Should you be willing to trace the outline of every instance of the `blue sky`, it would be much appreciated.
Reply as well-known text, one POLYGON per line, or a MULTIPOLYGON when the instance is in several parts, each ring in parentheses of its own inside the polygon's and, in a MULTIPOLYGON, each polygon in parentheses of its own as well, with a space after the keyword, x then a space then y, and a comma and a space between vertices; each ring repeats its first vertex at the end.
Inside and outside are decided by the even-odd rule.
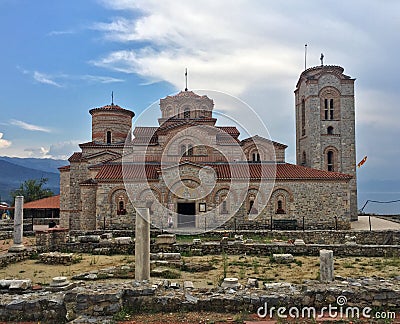
POLYGON ((357 160, 368 154, 368 162, 358 171, 360 183, 366 184, 361 190, 379 193, 366 195, 362 198, 394 199, 399 196, 400 172, 398 166, 400 127, 398 127, 400 94, 398 53, 400 41, 400 2, 395 0, 317 1, 313 0, 261 1, 228 1, 84 0, 54 1, 0 0, 0 32, 2 43, 0 85, 0 155, 65 158, 78 148, 77 143, 90 141, 90 120, 89 109, 110 103, 112 90, 115 95, 115 102, 123 107, 134 110, 137 115, 153 102, 184 88, 184 68, 189 68, 189 88, 223 91, 238 97, 249 104, 263 119, 273 139, 288 145, 287 158, 289 162, 295 162, 294 99, 293 90, 300 74, 304 68, 304 43, 308 44, 307 67, 318 65, 321 51, 325 56, 325 63, 344 66, 346 74, 356 78, 357 160))

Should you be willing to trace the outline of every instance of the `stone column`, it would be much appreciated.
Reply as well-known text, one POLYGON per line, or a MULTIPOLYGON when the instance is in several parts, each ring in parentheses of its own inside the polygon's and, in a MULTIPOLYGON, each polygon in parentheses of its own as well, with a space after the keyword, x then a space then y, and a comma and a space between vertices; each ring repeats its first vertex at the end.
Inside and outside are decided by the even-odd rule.
POLYGON ((14 229, 13 244, 14 245, 9 248, 9 252, 18 252, 24 250, 25 250, 25 248, 23 244, 23 207, 24 197, 22 196, 17 196, 15 199, 14 221, 14 229))
POLYGON ((150 214, 148 208, 136 208, 136 215, 135 238, 135 280, 141 281, 150 279, 150 214))
POLYGON ((328 282, 332 282, 334 279, 334 266, 333 251, 331 250, 320 250, 320 281, 323 282, 327 283, 328 282))

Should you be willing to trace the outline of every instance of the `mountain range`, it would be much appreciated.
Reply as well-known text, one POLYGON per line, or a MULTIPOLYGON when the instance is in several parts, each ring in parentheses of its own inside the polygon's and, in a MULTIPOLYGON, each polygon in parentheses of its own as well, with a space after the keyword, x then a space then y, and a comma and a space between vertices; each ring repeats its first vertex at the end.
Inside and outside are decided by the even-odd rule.
POLYGON ((58 167, 68 164, 68 161, 62 160, 48 159, 26 158, 0 157, 0 201, 10 202, 11 199, 10 192, 20 187, 23 182, 30 179, 36 179, 47 178, 48 180, 45 187, 53 191, 54 194, 59 194, 60 190, 59 185, 60 177, 58 167))

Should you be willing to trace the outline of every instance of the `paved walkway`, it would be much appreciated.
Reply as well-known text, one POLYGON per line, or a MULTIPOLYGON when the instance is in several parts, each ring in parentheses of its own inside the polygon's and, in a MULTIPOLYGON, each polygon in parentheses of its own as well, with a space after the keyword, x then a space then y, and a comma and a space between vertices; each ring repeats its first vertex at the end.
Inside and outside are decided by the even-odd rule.
MULTIPOLYGON (((397 223, 382 219, 377 217, 371 216, 371 226, 372 230, 400 230, 400 223, 397 223)), ((360 216, 359 215, 358 220, 359 221, 351 222, 351 228, 354 230, 370 230, 369 223, 369 216, 360 216)))

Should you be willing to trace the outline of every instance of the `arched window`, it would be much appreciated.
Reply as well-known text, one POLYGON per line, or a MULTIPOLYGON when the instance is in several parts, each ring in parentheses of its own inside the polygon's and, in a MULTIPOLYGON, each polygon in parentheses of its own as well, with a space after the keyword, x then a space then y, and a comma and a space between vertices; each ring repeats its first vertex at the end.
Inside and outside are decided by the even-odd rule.
POLYGON ((112 136, 111 131, 107 131, 106 134, 106 142, 107 144, 111 144, 112 140, 112 136))
POLYGON ((328 171, 334 171, 334 152, 330 150, 327 153, 327 167, 328 171))
POLYGON ((301 106, 301 134, 303 137, 306 133, 305 128, 305 101, 306 100, 302 99, 301 106))
POLYGON ((334 118, 334 99, 330 98, 331 99, 324 99, 324 116, 325 120, 333 120, 334 118))
POLYGON ((277 207, 276 214, 285 214, 285 211, 283 207, 283 202, 280 198, 277 202, 277 207))
POLYGON ((190 143, 188 146, 187 152, 187 156, 193 156, 193 147, 190 143))
POLYGON ((252 152, 252 161, 254 162, 258 162, 262 159, 260 159, 260 154, 258 152, 254 152, 253 154, 252 152))
POLYGON ((330 125, 327 129, 327 134, 329 135, 333 135, 333 127, 331 126, 330 125))
POLYGON ((220 213, 223 214, 228 214, 227 204, 226 197, 222 198, 224 199, 221 204, 220 213))
POLYGON ((186 156, 186 145, 181 145, 181 156, 186 156))
POLYGON ((186 119, 190 118, 190 111, 189 107, 186 107, 184 110, 184 118, 186 119))
POLYGON ((307 152, 303 151, 302 156, 302 160, 301 164, 302 166, 306 166, 307 161, 306 158, 306 153, 307 152))
POLYGON ((120 200, 122 201, 119 201, 119 205, 118 203, 119 206, 119 209, 120 211, 125 209, 124 206, 124 201, 120 200))

